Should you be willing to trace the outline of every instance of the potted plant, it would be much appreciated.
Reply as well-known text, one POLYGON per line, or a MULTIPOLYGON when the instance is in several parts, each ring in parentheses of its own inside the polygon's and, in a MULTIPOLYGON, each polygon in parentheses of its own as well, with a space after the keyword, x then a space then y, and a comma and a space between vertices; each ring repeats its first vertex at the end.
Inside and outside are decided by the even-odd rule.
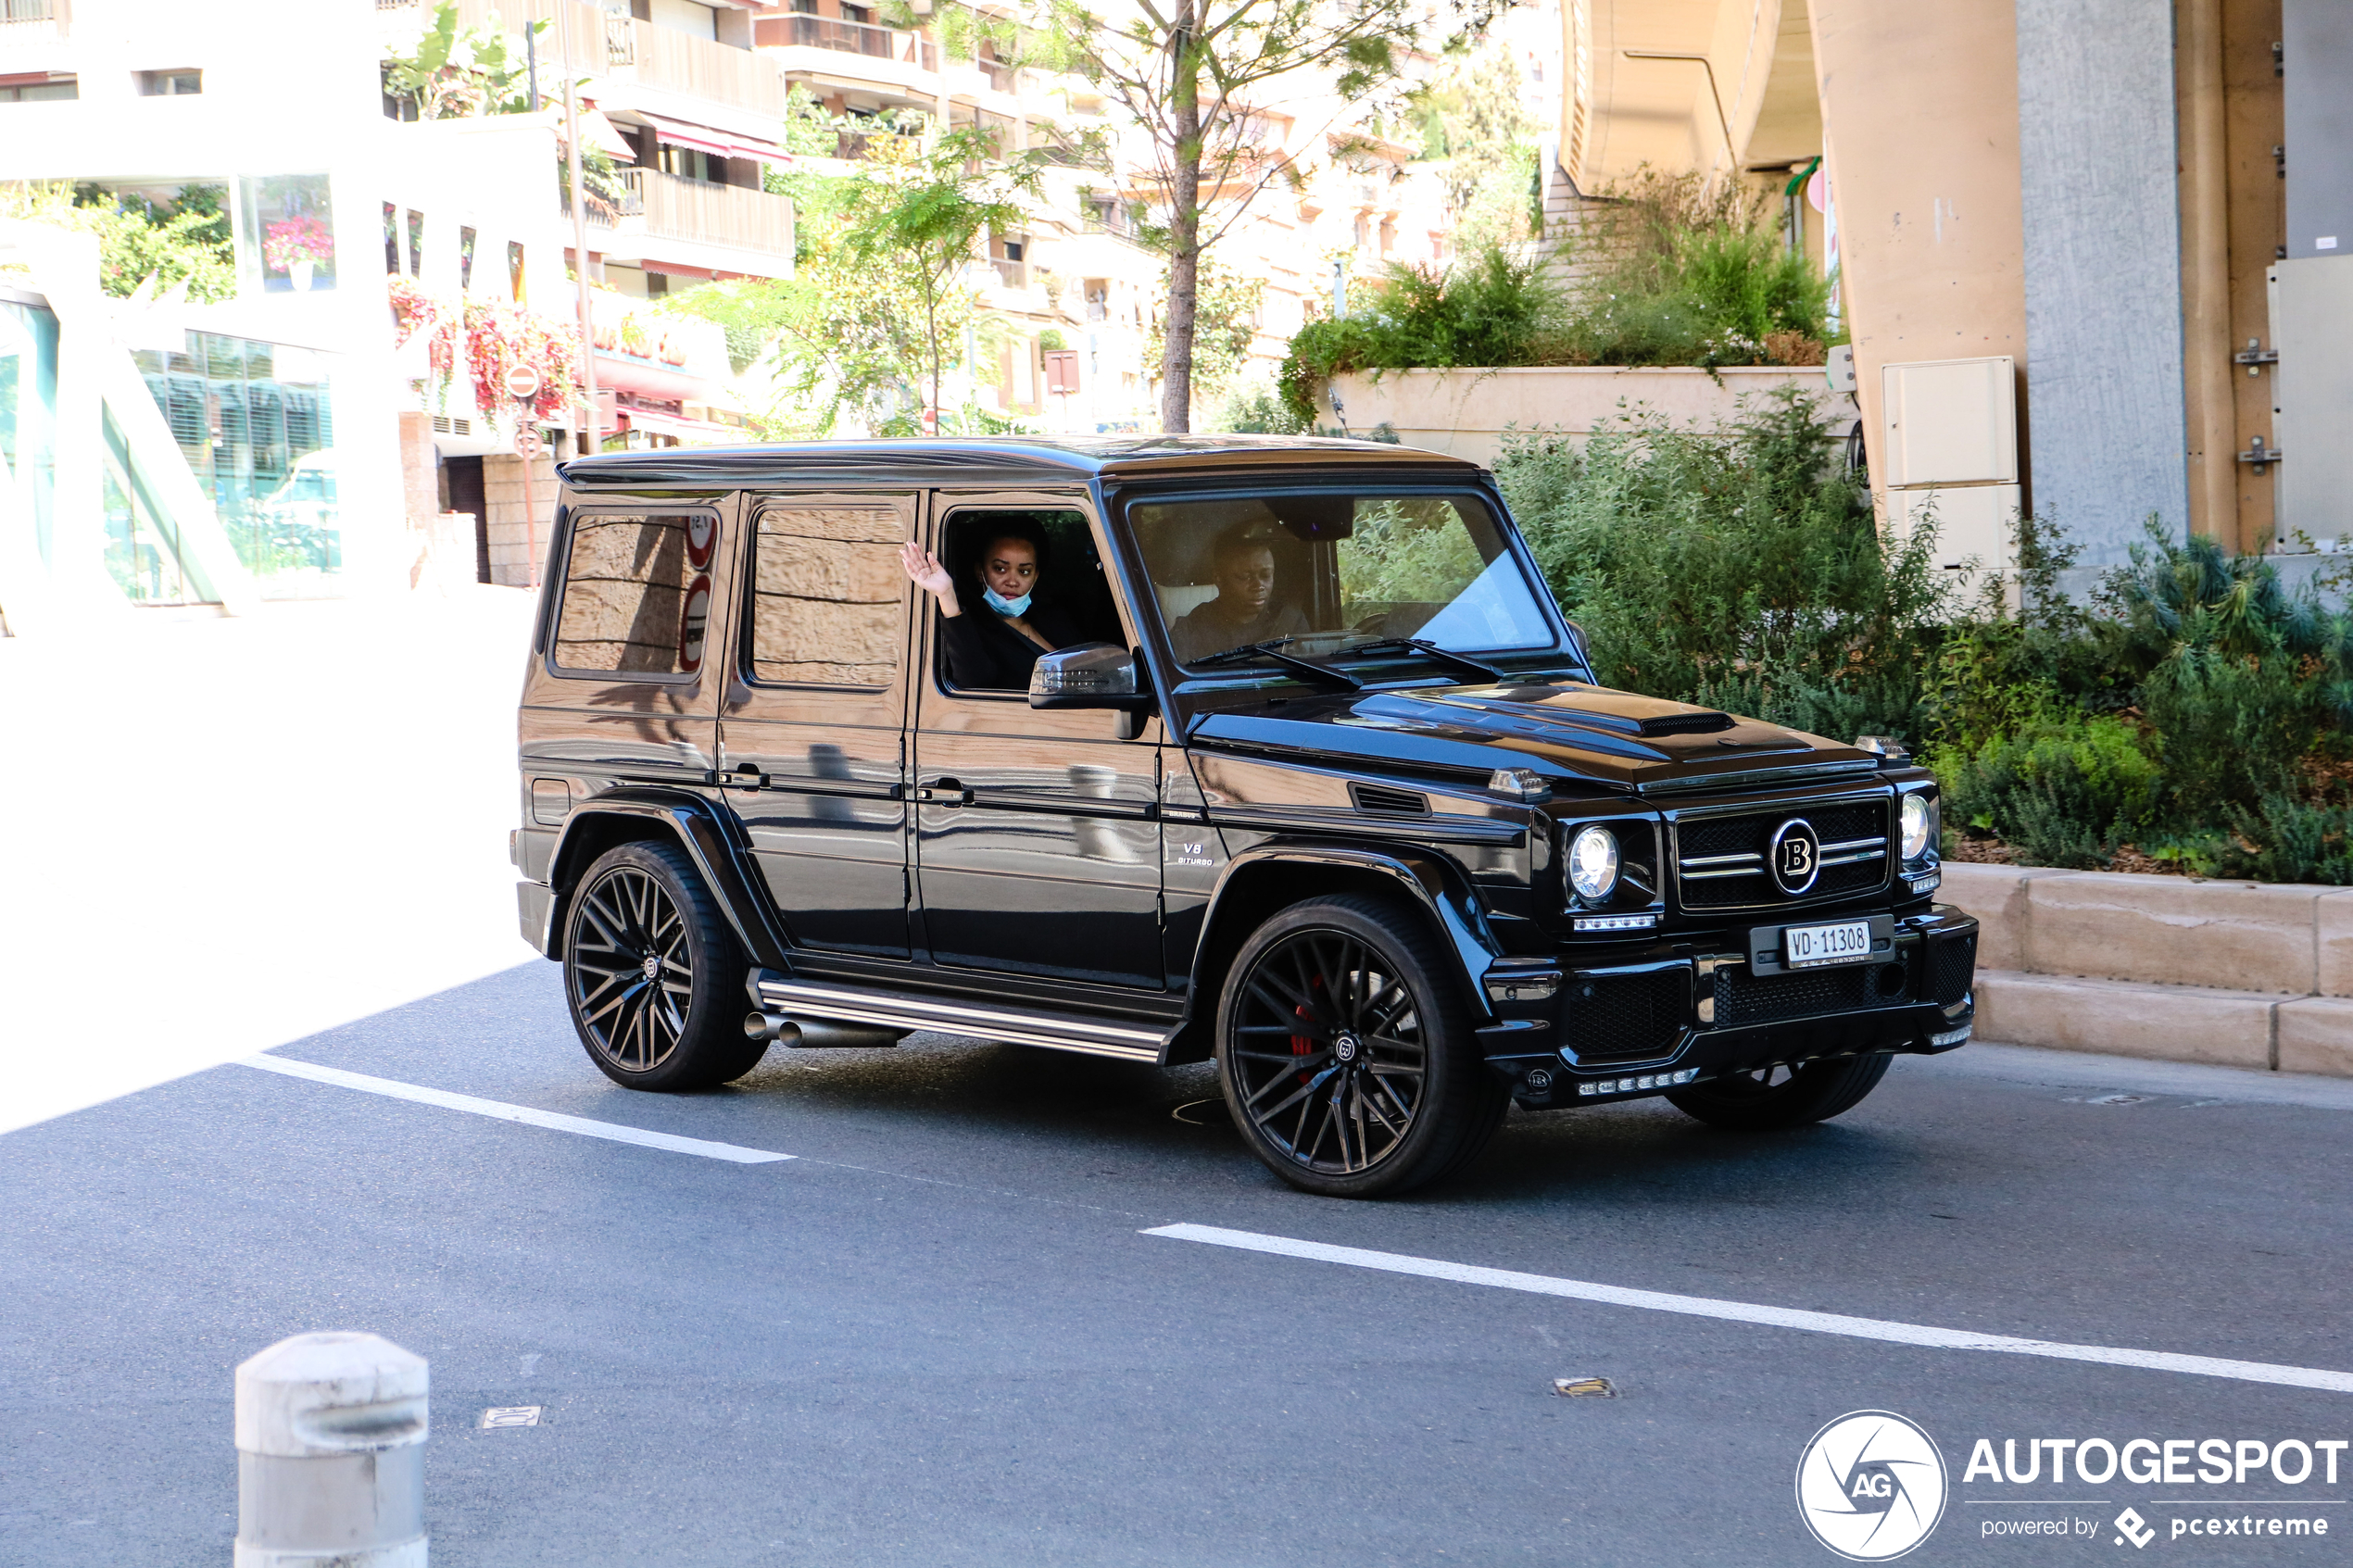
POLYGON ((328 228, 315 217, 296 216, 268 225, 263 246, 265 263, 271 270, 286 272, 296 292, 307 292, 311 289, 316 263, 332 260, 334 247, 328 228))

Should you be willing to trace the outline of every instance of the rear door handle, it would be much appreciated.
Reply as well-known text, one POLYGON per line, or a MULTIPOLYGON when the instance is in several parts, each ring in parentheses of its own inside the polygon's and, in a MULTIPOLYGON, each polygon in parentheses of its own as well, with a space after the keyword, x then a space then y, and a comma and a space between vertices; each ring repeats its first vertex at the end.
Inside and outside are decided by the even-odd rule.
POLYGON ((961 784, 960 781, 951 777, 941 777, 918 791, 918 799, 924 803, 953 807, 973 805, 975 797, 973 790, 961 784))
POLYGON ((739 762, 720 775, 718 781, 721 786, 751 789, 766 789, 770 784, 769 776, 752 762, 739 762))

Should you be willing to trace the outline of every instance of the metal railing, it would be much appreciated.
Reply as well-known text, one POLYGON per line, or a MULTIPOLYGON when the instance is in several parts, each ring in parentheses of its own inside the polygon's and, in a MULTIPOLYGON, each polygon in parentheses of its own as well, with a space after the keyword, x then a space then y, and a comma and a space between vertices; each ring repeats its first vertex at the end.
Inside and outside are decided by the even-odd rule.
POLYGON ((1027 265, 1025 261, 991 257, 990 263, 1001 285, 1008 289, 1018 290, 1026 288, 1028 282, 1027 265))
POLYGON ((760 46, 815 47, 912 65, 923 70, 935 71, 939 68, 936 44, 917 33, 836 19, 798 15, 760 17, 754 20, 754 43, 760 46))
POLYGON ((619 171, 629 195, 617 207, 591 199, 589 217, 596 226, 618 232, 788 257, 794 250, 794 218, 790 199, 762 191, 700 182, 651 169, 633 169, 619 171))
POLYGON ((70 31, 70 0, 0 0, 0 44, 45 41, 66 37, 70 31))

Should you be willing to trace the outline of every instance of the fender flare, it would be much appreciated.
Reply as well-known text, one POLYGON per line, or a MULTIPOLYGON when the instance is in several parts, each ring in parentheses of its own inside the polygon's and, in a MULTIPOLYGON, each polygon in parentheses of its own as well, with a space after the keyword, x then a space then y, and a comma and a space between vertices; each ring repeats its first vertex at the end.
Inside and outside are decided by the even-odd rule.
POLYGON ((1202 972, 1238 872, 1268 862, 1333 867, 1374 872, 1389 879, 1435 922, 1455 961, 1476 1022, 1492 1022, 1483 982, 1488 970, 1504 956, 1463 869, 1446 857, 1416 849, 1301 840, 1276 840, 1255 846, 1230 859, 1222 870, 1202 917, 1202 936, 1193 955, 1186 1010, 1164 1054, 1164 1064, 1208 1059, 1202 1034, 1214 1027, 1214 1020, 1201 1012, 1208 977, 1202 972))
POLYGON ((626 786, 588 799, 566 817, 549 860, 548 884, 553 897, 548 923, 550 957, 560 958, 563 925, 572 887, 585 868, 576 828, 585 821, 623 817, 658 824, 689 855, 755 965, 790 972, 786 938, 759 892, 760 883, 747 852, 721 811, 704 798, 688 791, 643 786, 626 786))

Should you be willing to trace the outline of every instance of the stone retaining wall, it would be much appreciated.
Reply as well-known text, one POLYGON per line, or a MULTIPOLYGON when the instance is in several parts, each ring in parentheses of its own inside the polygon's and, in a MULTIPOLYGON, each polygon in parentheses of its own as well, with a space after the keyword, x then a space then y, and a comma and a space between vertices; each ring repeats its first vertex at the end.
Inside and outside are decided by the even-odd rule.
POLYGON ((2142 1057, 2353 1076, 2353 889, 1948 863, 1938 897, 1981 920, 1978 1034, 1990 1040, 2142 1057))

